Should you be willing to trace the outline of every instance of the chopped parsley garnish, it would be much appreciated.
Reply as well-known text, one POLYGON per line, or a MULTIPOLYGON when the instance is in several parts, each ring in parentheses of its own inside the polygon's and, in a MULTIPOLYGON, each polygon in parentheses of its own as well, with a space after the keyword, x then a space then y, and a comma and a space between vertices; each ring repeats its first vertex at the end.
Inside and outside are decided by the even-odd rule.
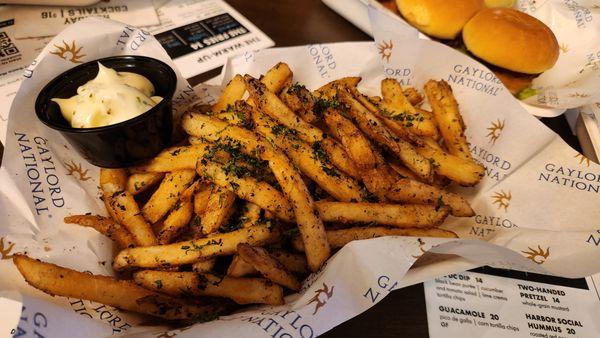
POLYGON ((439 196, 437 200, 436 206, 435 210, 438 211, 444 204, 442 198, 442 196, 439 196))
POLYGON ((156 285, 158 289, 162 289, 163 285, 161 280, 155 280, 154 282, 156 285))
POLYGON ((321 162, 321 166, 323 170, 327 175, 335 177, 339 177, 340 175, 338 171, 332 166, 328 156, 324 149, 323 149, 320 140, 312 144, 314 158, 321 162))

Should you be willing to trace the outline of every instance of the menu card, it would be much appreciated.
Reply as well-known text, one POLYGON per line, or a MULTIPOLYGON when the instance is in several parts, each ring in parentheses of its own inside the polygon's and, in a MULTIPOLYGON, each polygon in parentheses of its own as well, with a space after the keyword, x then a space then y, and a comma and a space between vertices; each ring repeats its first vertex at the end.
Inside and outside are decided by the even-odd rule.
POLYGON ((546 284, 524 279, 503 277, 473 272, 464 272, 434 279, 424 283, 430 338, 511 337, 542 337, 546 338, 575 337, 597 337, 600 330, 598 315, 600 311, 600 295, 598 289, 599 275, 585 279, 545 278, 546 284))

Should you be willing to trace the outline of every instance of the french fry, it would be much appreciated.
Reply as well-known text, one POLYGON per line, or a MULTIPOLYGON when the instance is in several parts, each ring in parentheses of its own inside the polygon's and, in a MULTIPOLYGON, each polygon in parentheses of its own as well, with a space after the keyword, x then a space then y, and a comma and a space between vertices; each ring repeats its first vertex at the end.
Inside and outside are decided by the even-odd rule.
POLYGON ((450 86, 444 80, 438 81, 430 80, 425 84, 424 89, 430 103, 435 118, 439 126, 441 134, 444 138, 445 144, 450 154, 454 155, 462 159, 472 161, 472 157, 466 137, 464 133, 465 127, 463 120, 458 108, 458 104, 455 99, 450 86))
POLYGON ((206 235, 218 231, 219 227, 226 223, 233 212, 233 208, 236 197, 235 193, 225 188, 218 186, 213 186, 207 203, 206 210, 201 218, 201 232, 206 235))
POLYGON ((246 202, 243 213, 241 217, 243 219, 242 226, 243 228, 251 226, 255 224, 259 221, 260 217, 261 209, 258 205, 251 202, 246 202))
MULTIPOLYGON (((397 228, 375 227, 354 227, 352 228, 348 228, 333 230, 327 230, 328 241, 331 247, 335 249, 340 248, 353 241, 388 236, 430 237, 449 238, 457 238, 458 236, 453 232, 446 230, 435 228, 397 228)), ((294 249, 298 251, 304 251, 303 243, 297 236, 292 242, 294 249)))
POLYGON ((342 144, 346 150, 349 156, 357 165, 362 170, 372 168, 377 164, 377 162, 370 143, 358 128, 349 120, 333 109, 327 109, 324 114, 324 120, 330 131, 342 144))
POLYGON ((147 173, 135 173, 129 176, 127 182, 127 190, 130 194, 135 195, 146 191, 158 183, 164 178, 164 174, 159 172, 151 172, 147 173))
POLYGON ((374 223, 389 226, 411 228, 421 228, 434 227, 440 225, 449 214, 449 208, 446 206, 437 206, 408 204, 404 205, 392 204, 362 203, 330 202, 328 201, 317 201, 316 205, 321 217, 325 222, 348 223, 374 223))
POLYGON ((280 62, 268 70, 265 74, 260 80, 265 86, 268 90, 274 93, 279 93, 287 84, 291 82, 293 74, 287 63, 280 62))
POLYGON ((250 96, 256 103, 259 111, 264 113, 283 125, 295 131, 299 138, 310 144, 320 141, 325 151, 334 165, 341 170, 352 177, 357 178, 358 174, 357 170, 351 162, 347 160, 347 156, 341 146, 332 140, 328 139, 320 129, 301 119, 289 108, 273 93, 265 88, 260 82, 246 74, 245 79, 250 96))
POLYGON ((381 88, 383 100, 380 105, 382 111, 382 115, 387 115, 391 120, 396 122, 404 127, 416 135, 438 138, 438 132, 436 124, 431 114, 422 110, 416 109, 403 92, 401 85, 394 79, 384 79, 381 83, 381 88))
POLYGON ((110 200, 110 206, 115 216, 115 220, 129 231, 135 239, 137 245, 146 246, 155 245, 157 241, 151 226, 142 215, 139 207, 133 196, 126 191, 122 191, 113 195, 110 200))
MULTIPOLYGON (((269 166, 294 210, 294 217, 307 248, 306 252, 308 263, 312 271, 316 271, 325 261, 329 256, 330 252, 326 242, 325 231, 322 223, 316 214, 313 201, 301 177, 290 164, 288 158, 280 152, 275 150, 269 143, 255 134, 245 129, 227 124, 209 117, 193 114, 186 114, 182 120, 183 129, 190 134, 216 140, 217 137, 227 137, 239 143, 242 149, 249 154, 255 155, 268 162, 269 166)), ((255 201, 250 200, 267 210, 271 211, 255 201)), ((220 175, 222 179, 228 175, 220 175)))
POLYGON ((169 244, 145 247, 139 247, 123 250, 116 255, 113 264, 113 268, 118 271, 133 267, 148 268, 154 268, 166 266, 190 264, 200 260, 205 260, 217 256, 226 255, 230 255, 236 252, 237 245, 240 243, 248 243, 254 245, 263 245, 275 242, 280 238, 280 231, 276 228, 271 227, 267 225, 261 224, 225 233, 220 233, 201 239, 197 239, 169 244))
POLYGON ((159 220, 172 209, 179 199, 182 193, 191 185, 196 174, 195 170, 178 170, 167 174, 158 188, 142 208, 142 212, 145 218, 149 220, 151 223, 155 223, 159 220))
POLYGON ((209 272, 209 271, 213 270, 216 263, 216 258, 213 258, 205 260, 196 262, 192 264, 192 270, 197 273, 209 272))
POLYGON ((217 306, 207 304, 203 305, 187 302, 183 300, 159 294, 141 287, 131 281, 123 280, 117 280, 111 277, 84 273, 52 264, 39 261, 17 253, 13 258, 14 263, 27 282, 34 287, 48 294, 87 300, 108 305, 122 309, 150 315, 170 320, 193 319, 220 312, 222 309, 217 306))
POLYGON ((399 202, 426 204, 438 206, 446 205, 450 207, 452 216, 463 217, 470 217, 475 215, 475 213, 466 200, 459 195, 413 180, 404 178, 397 181, 389 191, 387 197, 391 200, 399 202))
POLYGON ((317 143, 311 147, 296 136, 291 129, 276 123, 270 118, 264 115, 258 113, 253 115, 257 131, 271 141, 285 152, 299 169, 303 173, 315 182, 332 196, 338 200, 345 201, 357 201, 361 200, 360 189, 357 182, 341 173, 336 170, 332 165, 323 150, 315 146, 321 143, 317 143))
POLYGON ((223 90, 220 97, 218 101, 212 108, 212 112, 218 113, 222 111, 227 110, 228 106, 233 106, 237 100, 241 100, 246 90, 244 82, 242 76, 238 74, 229 82, 223 90))
POLYGON ((269 254, 265 249, 258 247, 254 247, 245 243, 240 243, 237 247, 238 255, 247 263, 251 265, 266 278, 278 284, 286 287, 292 290, 296 291, 300 290, 301 285, 295 277, 276 259, 269 254))
POLYGON ((345 87, 349 88, 356 87, 362 78, 360 77, 345 77, 332 81, 322 86, 315 91, 319 96, 324 96, 329 97, 334 95, 338 87, 345 87))
MULTIPOLYGON (((184 146, 168 148, 146 163, 142 165, 135 167, 135 171, 146 172, 169 172, 181 170, 194 170, 198 159, 202 157, 210 151, 212 145, 199 140, 195 140, 194 144, 190 146, 184 146)), ((226 157, 226 154, 220 153, 216 155, 220 157, 226 157)))
POLYGON ((137 242, 133 236, 123 227, 111 219, 97 215, 72 215, 64 218, 64 222, 70 224, 77 224, 83 226, 92 228, 116 242, 121 248, 135 247, 137 242))
POLYGON ((419 153, 430 160, 433 164, 435 172, 454 181, 463 186, 474 186, 479 182, 485 173, 485 168, 481 165, 472 161, 463 159, 427 145, 416 147, 416 148, 419 153))
POLYGON ((264 182, 260 182, 254 178, 250 177, 237 177, 224 171, 221 165, 211 161, 199 161, 197 170, 200 175, 217 185, 230 190, 236 194, 240 198, 246 200, 258 205, 263 209, 271 211, 278 218, 289 222, 294 219, 293 209, 287 199, 278 191, 270 185, 264 182))
MULTIPOLYGON (((289 271, 294 273, 305 274, 309 273, 306 258, 305 256, 280 250, 273 250, 269 252, 276 259, 289 271)), ((240 277, 260 274, 251 264, 247 263, 238 255, 234 255, 226 274, 233 277, 240 277)))
POLYGON ((349 93, 341 88, 337 93, 340 101, 349 106, 349 113, 356 122, 358 126, 367 136, 399 157, 406 166, 420 177, 427 181, 431 180, 432 174, 431 164, 422 156, 407 142, 401 139, 395 139, 379 118, 378 118, 366 108, 349 93))
POLYGON ((237 101, 230 111, 224 111, 215 115, 215 117, 219 119, 227 122, 234 125, 248 128, 252 128, 252 121, 251 114, 253 108, 248 104, 244 101, 237 101))
POLYGON ((406 98, 407 98, 411 105, 416 106, 423 102, 423 96, 413 87, 407 87, 403 89, 403 93, 406 98))
POLYGON ((134 282, 145 288, 153 291, 167 294, 173 296, 200 296, 223 297, 231 299, 239 304, 258 304, 283 305, 283 291, 281 287, 261 278, 240 278, 225 276, 227 277, 220 278, 214 275, 207 273, 198 274, 194 272, 171 272, 161 271, 145 270, 134 273, 134 282))
POLYGON ((201 187, 200 187, 194 196, 194 213, 199 216, 203 215, 206 209, 212 188, 211 185, 205 185, 201 187))
MULTIPOLYGON (((333 138, 328 137, 319 142, 320 146, 325 153, 332 164, 342 172, 352 178, 357 179, 360 177, 360 171, 354 163, 349 157, 342 145, 335 141, 333 138)), ((312 144, 314 146, 316 142, 312 144)))
POLYGON ((283 89, 279 95, 279 97, 283 103, 289 107, 294 113, 300 116, 306 122, 313 124, 320 120, 319 116, 313 111, 315 102, 315 100, 311 92, 304 86, 296 84, 283 89))
POLYGON ((171 242, 191 220, 193 215, 193 204, 192 199, 196 190, 201 182, 197 181, 186 189, 181 195, 180 200, 179 200, 166 218, 157 232, 158 244, 167 244, 171 242))
POLYGON ((257 275, 258 271, 250 264, 246 262, 237 254, 233 256, 233 257, 231 262, 228 267, 226 274, 227 276, 236 277, 241 277, 253 275, 257 275))
POLYGON ((259 111, 268 115, 285 126, 296 131, 298 136, 303 140, 309 143, 320 141, 324 138, 323 133, 321 130, 296 116, 293 111, 289 108, 272 92, 268 90, 257 80, 246 74, 244 79, 250 96, 256 104, 259 111))
POLYGON ((100 186, 102 193, 102 199, 105 205, 105 207, 110 216, 115 220, 117 220, 116 214, 110 205, 112 200, 112 196, 119 192, 126 190, 127 182, 127 173, 125 169, 108 169, 102 168, 100 171, 100 186))

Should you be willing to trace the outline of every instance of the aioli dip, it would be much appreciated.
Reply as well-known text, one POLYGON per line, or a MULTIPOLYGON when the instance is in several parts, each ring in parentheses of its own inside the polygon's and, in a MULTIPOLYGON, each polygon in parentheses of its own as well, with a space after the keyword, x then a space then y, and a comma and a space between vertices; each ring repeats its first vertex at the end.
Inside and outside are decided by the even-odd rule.
POLYGON ((97 76, 77 89, 77 95, 67 99, 53 98, 52 101, 58 104, 65 119, 75 128, 89 128, 105 126, 125 121, 140 115, 147 111, 161 101, 162 97, 154 96, 154 86, 147 78, 141 75, 129 72, 118 72, 99 63, 99 70, 97 76))

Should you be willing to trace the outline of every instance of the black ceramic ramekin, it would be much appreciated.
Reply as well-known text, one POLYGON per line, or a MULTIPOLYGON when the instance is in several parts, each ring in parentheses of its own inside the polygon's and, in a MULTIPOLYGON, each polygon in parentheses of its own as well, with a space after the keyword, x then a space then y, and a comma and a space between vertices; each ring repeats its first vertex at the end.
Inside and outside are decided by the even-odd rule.
POLYGON ((36 99, 35 108, 38 118, 47 126, 60 132, 68 141, 75 150, 92 164, 102 167, 116 168, 129 166, 154 156, 170 144, 173 130, 172 121, 172 100, 177 84, 176 74, 170 66, 156 59, 140 56, 114 56, 85 63, 75 67, 61 74, 47 84, 41 91, 36 99), (73 128, 63 116, 58 105, 50 100, 54 98, 68 98, 77 94, 77 88, 96 77, 98 70, 98 62, 112 69, 140 74, 148 78, 155 88, 155 95, 164 98, 158 104, 139 116, 116 124, 101 127, 89 128, 73 128))

